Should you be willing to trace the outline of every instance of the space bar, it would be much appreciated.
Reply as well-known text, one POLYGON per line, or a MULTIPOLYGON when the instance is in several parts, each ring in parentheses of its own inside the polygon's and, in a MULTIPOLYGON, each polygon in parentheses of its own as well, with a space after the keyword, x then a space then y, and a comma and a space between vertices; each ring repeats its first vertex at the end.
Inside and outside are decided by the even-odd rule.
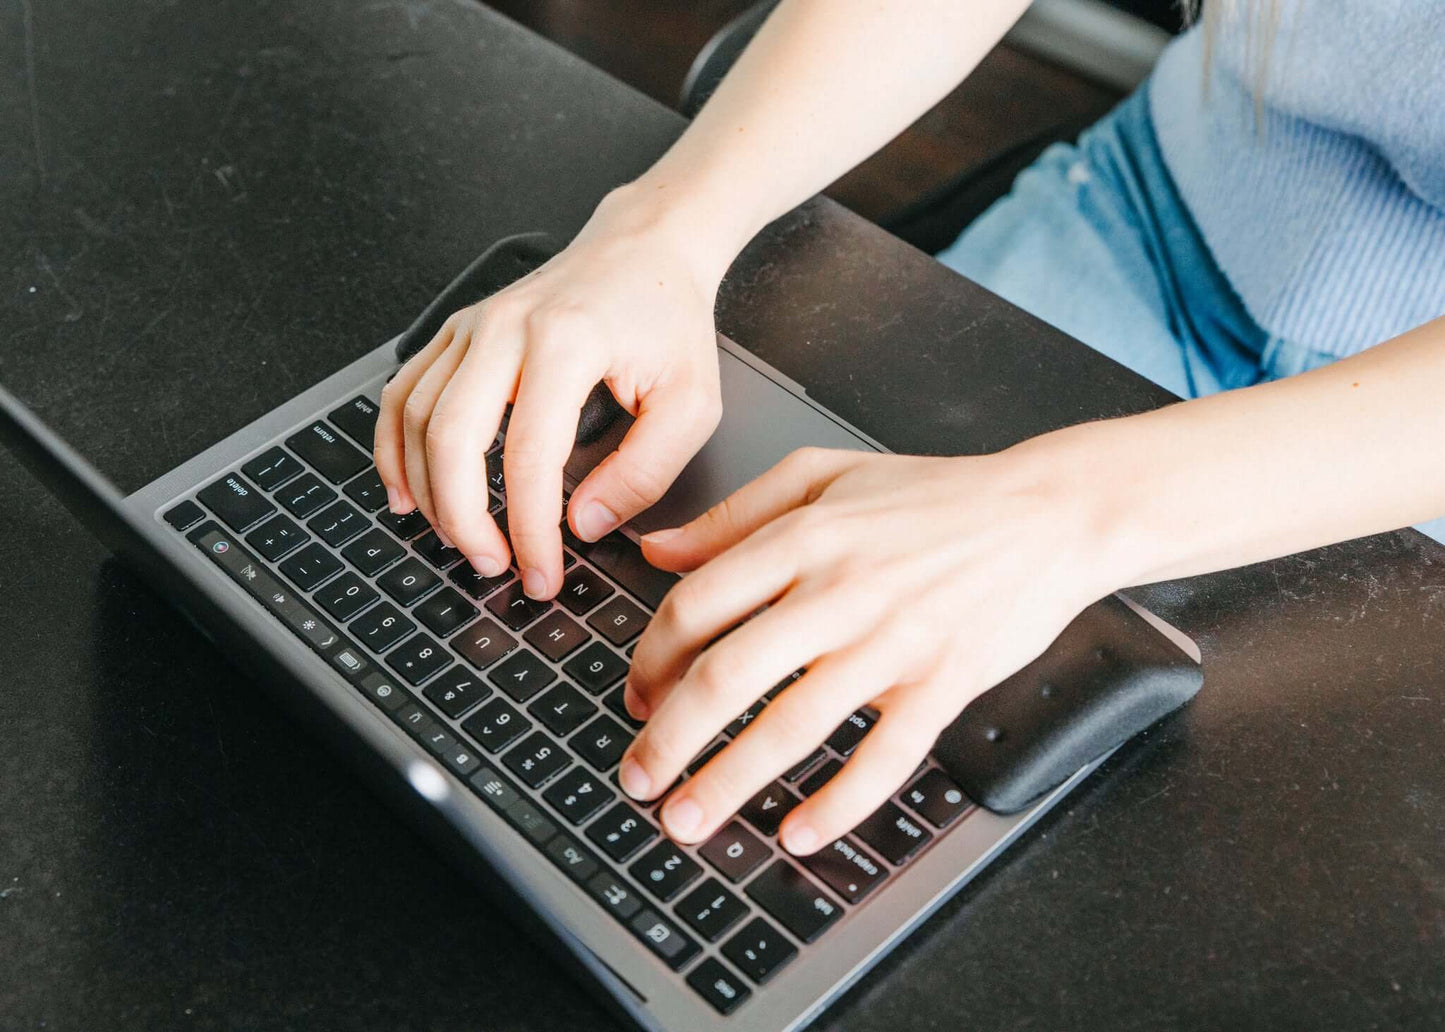
POLYGON ((679 580, 677 576, 652 566, 643 557, 639 546, 619 533, 612 533, 591 544, 583 543, 564 528, 567 544, 598 568, 614 579, 624 588, 655 610, 668 590, 679 580))

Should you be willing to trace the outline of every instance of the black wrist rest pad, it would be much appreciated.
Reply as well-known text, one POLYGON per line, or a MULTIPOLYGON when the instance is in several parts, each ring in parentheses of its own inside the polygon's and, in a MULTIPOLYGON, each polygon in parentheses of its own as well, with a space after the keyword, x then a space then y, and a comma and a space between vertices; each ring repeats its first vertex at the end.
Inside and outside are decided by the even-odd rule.
POLYGON ((990 810, 1004 815, 1018 812, 1078 771, 1191 699, 1203 684, 1203 672, 1198 664, 1119 598, 1111 596, 1086 608, 1039 658, 974 700, 941 734, 934 747, 934 757, 970 799, 990 810))

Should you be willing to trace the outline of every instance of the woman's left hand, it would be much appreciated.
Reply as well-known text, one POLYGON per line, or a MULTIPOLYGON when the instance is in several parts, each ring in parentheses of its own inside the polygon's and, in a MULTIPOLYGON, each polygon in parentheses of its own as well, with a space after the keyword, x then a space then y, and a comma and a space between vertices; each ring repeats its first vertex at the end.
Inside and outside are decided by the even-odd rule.
POLYGON ((691 572, 666 596, 636 650, 624 697, 633 716, 648 721, 622 762, 621 783, 630 796, 649 800, 665 792, 722 728, 797 669, 807 671, 769 702, 738 737, 669 797, 660 814, 669 835, 683 843, 703 841, 767 784, 807 756, 854 711, 871 703, 880 717, 838 775, 789 814, 779 830, 785 849, 806 855, 849 831, 897 790, 931 748, 938 734, 969 701, 1037 657, 1085 606, 1127 582, 1107 557, 1108 501, 1091 485, 1098 479, 1050 450, 1047 437, 982 457, 931 458, 801 449, 696 520, 643 538, 645 557, 660 568, 691 572))

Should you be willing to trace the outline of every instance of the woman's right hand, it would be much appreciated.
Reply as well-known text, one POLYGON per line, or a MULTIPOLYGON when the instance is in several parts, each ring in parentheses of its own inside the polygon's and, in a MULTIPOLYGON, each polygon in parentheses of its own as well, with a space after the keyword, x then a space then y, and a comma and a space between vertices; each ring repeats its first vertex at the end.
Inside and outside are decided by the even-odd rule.
POLYGON ((710 254, 693 238, 646 208, 633 186, 610 193, 572 244, 532 274, 451 316, 433 340, 401 369, 383 392, 375 439, 375 462, 394 512, 416 509, 485 576, 497 576, 508 565, 509 545, 489 514, 484 454, 495 438, 507 403, 513 403, 504 455, 509 533, 526 594, 549 599, 560 589, 562 574, 561 515, 563 465, 572 451, 581 405, 595 384, 605 382, 621 406, 637 418, 622 442, 573 492, 567 517, 576 536, 594 541, 657 500, 716 427, 721 412, 713 308, 726 260, 710 254))

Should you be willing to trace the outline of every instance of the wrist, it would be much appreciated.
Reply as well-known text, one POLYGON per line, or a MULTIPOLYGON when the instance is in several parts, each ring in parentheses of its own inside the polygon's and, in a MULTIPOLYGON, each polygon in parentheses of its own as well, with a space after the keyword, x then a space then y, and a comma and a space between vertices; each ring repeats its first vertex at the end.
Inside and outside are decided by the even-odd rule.
POLYGON ((1169 550, 1179 537, 1156 525, 1157 508, 1144 502, 1161 487, 1145 459, 1133 421, 1126 418, 1077 425, 1024 441, 1005 452, 1021 464, 1034 483, 1044 485, 1049 504, 1055 508, 1066 546, 1075 553, 1080 580, 1092 595, 1090 602, 1120 589, 1160 579, 1155 572, 1167 568, 1172 560, 1169 550))
POLYGON ((737 255, 757 231, 750 221, 723 205, 710 203, 700 188, 681 179, 668 179, 655 167, 640 178, 611 190, 598 206, 597 216, 624 231, 656 241, 684 259, 693 271, 715 288, 737 255))

